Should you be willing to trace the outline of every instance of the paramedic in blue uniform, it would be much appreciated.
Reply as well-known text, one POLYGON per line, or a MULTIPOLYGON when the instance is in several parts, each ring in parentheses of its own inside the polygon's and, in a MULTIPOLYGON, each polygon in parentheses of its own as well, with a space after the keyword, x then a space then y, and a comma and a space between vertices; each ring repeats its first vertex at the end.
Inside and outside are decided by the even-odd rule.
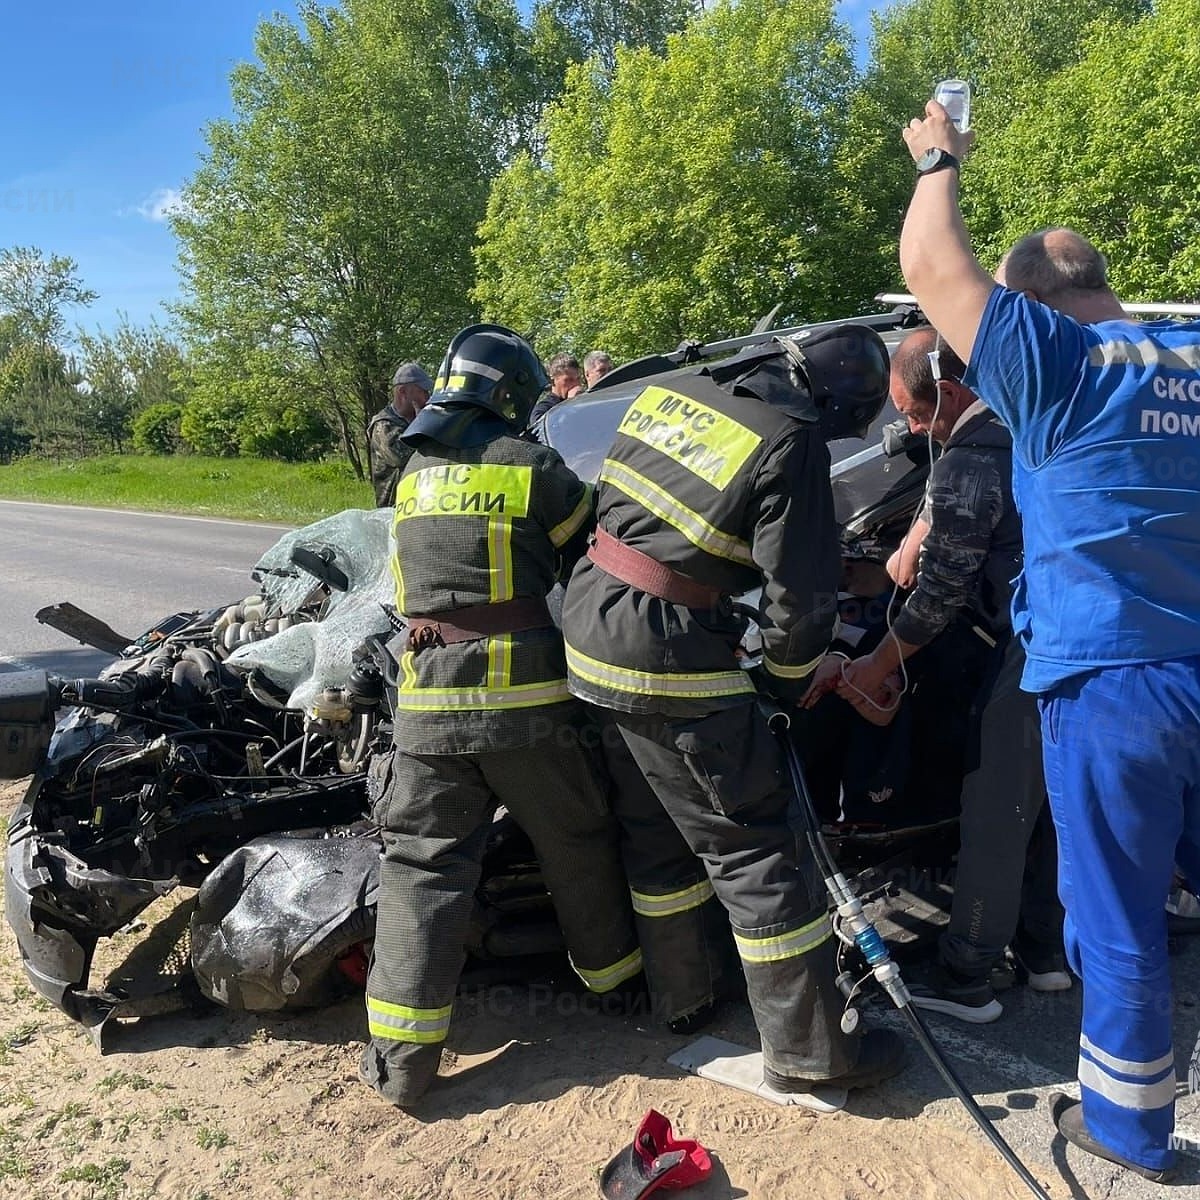
POLYGON ((1175 1079, 1165 905, 1176 860, 1194 887, 1200 880, 1200 553, 1200 323, 1131 322, 1108 284, 1103 255, 1073 230, 1049 229, 1025 237, 1007 253, 993 280, 974 257, 958 206, 959 162, 972 142, 933 101, 903 132, 919 174, 900 240, 901 270, 926 315, 970 367, 964 382, 983 395, 1013 433, 1014 491, 1024 520, 1025 560, 1014 598, 1014 628, 1027 644, 1023 687, 1039 696, 1047 785, 1058 835, 1068 954, 1085 987, 1078 1070, 1083 1102, 1056 1097, 1051 1110, 1059 1132, 1076 1146, 1158 1182, 1172 1174, 1175 1079))

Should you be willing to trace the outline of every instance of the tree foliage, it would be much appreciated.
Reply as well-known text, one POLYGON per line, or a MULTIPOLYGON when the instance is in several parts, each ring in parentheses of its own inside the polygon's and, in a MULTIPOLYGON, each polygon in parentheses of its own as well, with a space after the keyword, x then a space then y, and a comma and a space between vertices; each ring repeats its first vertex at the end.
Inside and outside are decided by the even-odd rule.
MULTIPOLYGON (((1116 33, 1146 10, 1147 0, 916 0, 891 6, 875 16, 868 64, 852 102, 838 169, 838 196, 847 224, 854 229, 858 245, 847 260, 846 287, 857 304, 898 283, 897 238, 913 185, 911 161, 899 136, 903 126, 922 109, 939 78, 966 77, 973 85, 973 124, 985 146, 1005 127, 1019 128, 1042 104, 1044 89, 1059 71, 1079 61, 1088 50, 1087 32, 1093 22, 1116 33)), ((974 161, 964 171, 963 203, 968 223, 979 232, 998 220, 995 194, 977 183, 974 161)), ((1023 170, 1012 182, 1016 188, 1040 185, 1023 170)))
POLYGON ((0 316, 8 321, 8 335, 12 340, 34 342, 43 350, 60 345, 65 330, 68 309, 88 305, 96 299, 96 293, 84 287, 79 277, 77 264, 69 257, 57 255, 45 256, 37 247, 17 247, 0 249, 0 316))
POLYGON ((159 455, 172 455, 180 448, 180 425, 182 408, 178 403, 162 402, 153 404, 142 410, 132 422, 132 441, 135 450, 142 454, 159 455))
POLYGON ((162 329, 154 323, 145 328, 135 327, 123 318, 114 332, 79 333, 80 367, 85 383, 78 400, 79 408, 97 439, 107 443, 106 449, 120 453, 132 434, 134 418, 148 407, 165 404, 183 406, 188 390, 188 369, 180 346, 162 329))
POLYGON ((533 27, 543 38, 556 37, 567 60, 577 62, 594 59, 607 71, 615 68, 617 47, 641 47, 658 54, 665 50, 669 35, 682 31, 692 17, 705 6, 698 0, 543 0, 535 9, 533 27))
POLYGON ((595 59, 570 70, 563 98, 546 114, 546 159, 522 156, 497 180, 480 233, 478 297, 487 314, 533 334, 544 349, 602 344, 619 354, 632 354, 690 338, 743 329, 775 304, 810 317, 833 311, 839 295, 837 260, 849 238, 830 202, 829 175, 854 77, 847 32, 833 19, 832 6, 799 0, 723 0, 668 41, 665 55, 618 47, 610 74, 595 59))
POLYGON ((1200 0, 1159 0, 1152 13, 1131 26, 1112 17, 1091 27, 1086 57, 1049 81, 1036 106, 1030 105, 1019 122, 1001 128, 978 152, 974 178, 994 200, 995 219, 984 229, 985 252, 995 261, 1018 236, 1048 225, 1070 225, 1089 237, 1109 256, 1113 283, 1128 300, 1192 300, 1200 298, 1200 247, 1195 234, 1200 221, 1200 131, 1192 106, 1200 88, 1200 0))
POLYGON ((51 454, 86 453, 91 431, 78 406, 80 375, 62 346, 69 308, 91 304, 96 294, 82 285, 75 262, 67 256, 46 255, 32 246, 0 249, 0 454, 7 457, 34 447, 51 454))
POLYGON ((352 457, 368 417, 386 401, 390 369, 403 357, 436 362, 451 332, 474 317, 469 297, 472 229, 483 212, 489 178, 496 172, 497 141, 514 133, 513 105, 506 98, 511 72, 529 47, 509 0, 489 0, 483 7, 451 0, 348 0, 340 9, 302 4, 298 25, 278 17, 259 26, 256 64, 239 66, 232 78, 235 117, 209 126, 203 163, 186 190, 187 209, 174 218, 187 297, 180 310, 197 360, 199 400, 211 406, 230 394, 252 393, 270 412, 279 396, 297 398, 323 412, 352 457), (266 381, 252 374, 263 364, 286 373, 266 381))

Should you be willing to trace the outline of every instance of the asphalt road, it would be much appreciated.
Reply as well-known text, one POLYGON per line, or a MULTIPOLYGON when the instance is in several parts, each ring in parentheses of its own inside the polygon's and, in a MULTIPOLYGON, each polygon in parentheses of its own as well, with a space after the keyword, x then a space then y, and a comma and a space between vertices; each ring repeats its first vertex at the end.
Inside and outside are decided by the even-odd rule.
POLYGON ((116 631, 134 638, 171 613, 238 601, 255 590, 249 573, 260 555, 280 537, 287 527, 202 518, 53 505, 0 501, 0 673, 37 667, 73 677, 92 675, 112 658, 36 621, 34 614, 45 606, 68 600, 109 624, 116 631))

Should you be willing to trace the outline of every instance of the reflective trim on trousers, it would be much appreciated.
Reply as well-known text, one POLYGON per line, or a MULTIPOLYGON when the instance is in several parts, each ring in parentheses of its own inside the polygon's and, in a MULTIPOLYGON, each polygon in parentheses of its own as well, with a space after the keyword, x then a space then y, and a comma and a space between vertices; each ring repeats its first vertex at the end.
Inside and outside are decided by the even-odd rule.
POLYGON ((1174 1066, 1174 1052, 1170 1051, 1156 1059, 1148 1062, 1121 1059, 1104 1051, 1097 1046, 1085 1035, 1080 1035, 1080 1050, 1099 1065, 1121 1075, 1149 1077, 1158 1075, 1169 1067, 1174 1066))
MULTIPOLYGON (((1173 1055, 1165 1075, 1155 1081, 1140 1081, 1120 1077, 1107 1068, 1081 1054, 1078 1064, 1078 1077, 1081 1087, 1098 1094, 1120 1108, 1138 1111, 1152 1111, 1170 1107, 1174 1102, 1177 1082, 1174 1069, 1173 1055)), ((1150 1064, 1139 1064, 1144 1067, 1150 1064)))
POLYGON ((642 951, 637 949, 614 964, 597 970, 590 970, 582 968, 572 961, 571 966, 590 991, 598 993, 606 993, 636 975, 643 968, 642 951))
POLYGON ((622 667, 595 659, 574 648, 568 641, 565 646, 568 669, 584 681, 618 691, 641 695, 668 696, 678 698, 709 698, 754 692, 753 685, 745 672, 740 670, 717 672, 687 673, 657 673, 622 667))
POLYGON ((734 937, 740 957, 744 962, 753 963, 775 962, 805 954, 816 948, 832 936, 832 924, 828 915, 823 915, 813 922, 783 934, 764 937, 753 937, 734 931, 734 937))
POLYGON ((422 1044, 442 1042, 446 1039, 451 1017, 452 1005, 430 1009, 414 1008, 377 999, 368 995, 366 1001, 370 1032, 372 1036, 387 1040, 422 1044))
POLYGON ((662 918, 676 915, 698 908, 715 894, 710 881, 705 880, 680 890, 665 894, 652 894, 640 892, 631 887, 630 891, 635 915, 651 918, 662 918))

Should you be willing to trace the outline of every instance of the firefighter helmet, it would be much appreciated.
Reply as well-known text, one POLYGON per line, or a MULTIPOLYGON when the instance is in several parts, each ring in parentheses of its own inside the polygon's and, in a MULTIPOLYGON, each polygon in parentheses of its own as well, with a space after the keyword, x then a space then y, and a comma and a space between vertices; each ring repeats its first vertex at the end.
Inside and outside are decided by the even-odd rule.
POLYGON ((865 325, 844 324, 836 326, 817 328, 798 335, 790 335, 778 339, 788 352, 793 368, 803 379, 819 412, 823 438, 828 441, 851 437, 865 438, 872 422, 882 409, 889 392, 890 360, 885 344, 877 332, 865 325))
POLYGON ((499 435, 523 432, 534 404, 549 382, 541 362, 530 344, 509 328, 493 324, 477 324, 464 328, 453 338, 439 368, 431 398, 403 435, 405 440, 427 437, 446 444, 463 446, 481 444, 499 435))

